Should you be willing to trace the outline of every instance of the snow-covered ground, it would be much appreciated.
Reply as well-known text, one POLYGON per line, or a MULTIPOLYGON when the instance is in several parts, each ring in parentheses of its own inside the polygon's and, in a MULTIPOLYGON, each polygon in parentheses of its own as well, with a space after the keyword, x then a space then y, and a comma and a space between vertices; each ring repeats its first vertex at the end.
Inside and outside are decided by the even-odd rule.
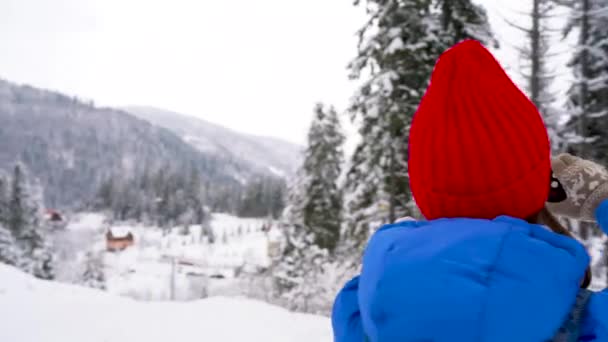
POLYGON ((83 271, 84 256, 88 252, 103 249, 103 229, 106 220, 104 215, 96 213, 80 213, 71 217, 69 225, 65 229, 53 231, 53 236, 54 244, 57 250, 58 265, 61 266, 56 269, 56 278, 61 281, 70 283, 77 282, 83 271))
POLYGON ((86 213, 80 213, 71 218, 69 225, 67 227, 71 232, 78 231, 99 231, 99 229, 103 227, 106 222, 106 218, 103 214, 97 213, 86 213))
POLYGON ((277 342, 311 342, 332 340, 329 319, 323 317, 292 313, 265 303, 241 298, 218 297, 188 302, 143 302, 77 286, 37 280, 13 268, 0 264, 0 342, 126 342, 141 341, 150 342, 181 341, 237 342, 248 341, 277 342))
POLYGON ((212 215, 211 227, 215 236, 215 243, 209 243, 208 239, 201 235, 201 226, 192 226, 187 230, 177 227, 169 231, 163 231, 159 228, 127 223, 109 225, 101 214, 94 213, 85 213, 76 216, 70 223, 65 231, 59 233, 56 239, 62 250, 58 280, 72 283, 77 282, 82 270, 83 258, 87 252, 102 253, 107 291, 113 294, 123 295, 142 300, 190 300, 220 295, 240 295, 248 293, 246 287, 256 286, 236 277, 239 273, 257 271, 269 266, 271 246, 281 235, 276 228, 266 232, 266 228, 276 226, 273 222, 261 219, 246 219, 218 213, 212 215), (125 235, 130 232, 134 237, 134 245, 121 252, 105 252, 105 234, 110 227, 114 235, 125 235))

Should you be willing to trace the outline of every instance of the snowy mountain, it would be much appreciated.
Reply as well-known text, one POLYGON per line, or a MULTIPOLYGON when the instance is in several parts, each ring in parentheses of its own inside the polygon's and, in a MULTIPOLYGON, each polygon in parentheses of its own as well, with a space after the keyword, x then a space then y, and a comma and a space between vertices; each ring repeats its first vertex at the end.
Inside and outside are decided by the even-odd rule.
POLYGON ((262 341, 267 342, 332 341, 330 319, 317 316, 291 313, 286 310, 264 303, 247 299, 218 297, 185 303, 157 302, 139 302, 127 298, 115 296, 99 291, 76 286, 38 280, 11 267, 0 264, 0 318, 2 325, 0 332, 0 341, 21 342, 76 342, 87 341, 91 342, 170 341, 262 341))
POLYGON ((299 163, 302 147, 276 138, 255 136, 239 133, 201 119, 165 110, 147 107, 135 107, 126 107, 127 111, 140 118, 162 127, 166 128, 174 132, 201 151, 221 155, 228 155, 237 160, 243 160, 256 166, 262 170, 281 176, 288 176, 294 173, 299 163))
POLYGON ((187 172, 197 170, 205 184, 209 184, 210 196, 221 196, 210 187, 233 189, 235 194, 250 179, 254 179, 260 176, 249 163, 221 153, 212 153, 194 148, 170 130, 156 126, 120 110, 109 108, 99 108, 91 104, 59 93, 11 83, 0 79, 0 168, 8 172, 18 160, 25 164, 34 177, 38 178, 44 187, 47 206, 77 207, 89 200, 99 189, 100 184, 111 178, 129 179, 145 173, 164 172, 187 172))

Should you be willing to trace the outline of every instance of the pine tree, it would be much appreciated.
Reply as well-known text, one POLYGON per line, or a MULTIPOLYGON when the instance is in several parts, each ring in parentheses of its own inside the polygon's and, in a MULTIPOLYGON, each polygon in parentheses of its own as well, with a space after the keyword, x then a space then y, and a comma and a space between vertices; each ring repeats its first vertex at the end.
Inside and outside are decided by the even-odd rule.
POLYGON ((569 64, 574 73, 574 80, 568 91, 569 102, 568 110, 572 118, 567 126, 568 149, 583 158, 591 158, 604 165, 608 165, 608 123, 605 118, 608 113, 608 3, 603 0, 561 0, 561 2, 569 7, 572 12, 564 32, 568 35, 578 32, 578 43, 569 64))
POLYGON ((343 152, 342 148, 345 138, 342 132, 337 114, 333 107, 325 110, 322 104, 316 104, 313 121, 308 134, 308 144, 305 152, 303 165, 300 173, 302 190, 304 198, 301 203, 292 203, 292 206, 302 206, 296 209, 301 210, 302 224, 314 234, 315 244, 321 248, 332 252, 336 246, 340 235, 342 200, 342 194, 338 186, 337 181, 341 174, 343 159, 343 152))
POLYGON ((184 224, 180 230, 180 234, 184 236, 189 236, 191 233, 190 225, 188 224, 184 224))
POLYGON ((211 226, 207 221, 206 223, 204 223, 202 227, 205 229, 208 243, 210 244, 214 244, 216 241, 216 236, 214 231, 211 226))
POLYGON ((24 244, 26 254, 28 251, 28 246, 31 252, 32 264, 32 274, 38 278, 50 280, 55 278, 55 257, 51 239, 49 235, 48 230, 43 221, 43 200, 44 196, 42 187, 38 181, 26 181, 27 196, 25 201, 27 228, 23 233, 21 240, 24 244))
POLYGON ((20 251, 18 247, 17 243, 10 230, 6 228, 0 223, 0 263, 2 263, 14 266, 18 266, 21 264, 20 257, 20 251))
POLYGON ((14 167, 9 202, 9 211, 8 227, 15 239, 22 254, 19 267, 41 279, 54 279, 54 257, 50 239, 48 238, 46 229, 43 225, 42 219, 43 197, 42 187, 37 183, 30 183, 27 177, 27 171, 23 165, 19 164, 14 167))
POLYGON ((281 178, 275 180, 270 183, 271 186, 268 192, 266 202, 269 209, 268 215, 275 219, 279 218, 285 206, 285 199, 286 185, 285 181, 281 178))
POLYGON ((296 311, 313 312, 322 305, 314 300, 323 301, 325 296, 322 295, 328 290, 319 286, 321 278, 325 275, 323 266, 327 263, 328 257, 327 250, 321 248, 315 244, 314 234, 306 234, 296 225, 291 225, 288 232, 287 248, 274 270, 273 274, 275 283, 275 290, 280 298, 285 301, 290 309, 296 311))
POLYGON ((487 14, 484 8, 475 4, 470 0, 435 0, 435 6, 440 12, 441 37, 447 48, 465 39, 473 39, 481 42, 487 45, 498 47, 498 43, 493 34, 489 22, 487 14))
POLYGON ((346 179, 348 220, 345 224, 345 242, 360 251, 367 240, 370 231, 384 223, 393 222, 396 218, 416 213, 409 190, 407 162, 409 127, 412 118, 425 91, 432 69, 437 58, 450 44, 469 38, 477 39, 487 44, 492 37, 484 10, 468 1, 390 0, 366 0, 366 7, 371 19, 360 31, 359 56, 350 64, 351 76, 355 79, 364 79, 370 74, 369 80, 365 81, 355 96, 350 111, 355 122, 359 122, 361 139, 353 155, 346 179))
POLYGON ((7 175, 0 171, 0 225, 7 225, 9 217, 9 204, 8 200, 9 188, 9 179, 7 175))
MULTIPOLYGON (((215 233, 212 228, 208 221, 202 224, 201 227, 199 240, 201 241, 205 241, 210 244, 214 244, 216 242, 216 238, 215 233)), ((223 239, 227 238, 226 237, 226 232, 224 231, 223 239)))
POLYGON ((299 311, 313 311, 319 308, 321 302, 327 299, 322 294, 328 292, 327 288, 320 286, 320 280, 325 274, 324 266, 330 262, 330 255, 336 247, 340 234, 341 220, 342 194, 338 187, 337 181, 341 173, 343 158, 342 147, 344 140, 337 114, 333 107, 326 109, 319 103, 315 108, 313 121, 309 130, 307 146, 302 167, 298 171, 296 179, 290 191, 287 207, 282 218, 285 228, 285 245, 280 258, 274 265, 273 273, 277 295, 288 303, 291 309, 299 311))
POLYGON ((85 267, 81 280, 81 284, 85 286, 93 288, 102 290, 106 290, 106 281, 103 262, 101 254, 96 253, 88 252, 85 258, 85 267))
POLYGON ((18 246, 15 238, 11 230, 7 229, 6 225, 8 221, 9 208, 8 207, 8 193, 9 181, 7 176, 2 172, 0 172, 0 263, 4 263, 10 265, 17 266, 21 264, 20 256, 21 252, 18 246))
POLYGON ((409 214, 410 195, 408 191, 407 168, 407 130, 412 116, 422 95, 431 68, 433 56, 437 55, 439 41, 428 39, 430 28, 424 18, 431 17, 429 1, 367 1, 367 7, 372 19, 360 30, 359 56, 350 64, 351 78, 359 79, 363 77, 365 69, 370 69, 371 76, 355 95, 350 111, 354 121, 359 121, 361 139, 352 157, 350 169, 347 174, 345 188, 348 193, 347 209, 349 213, 345 234, 349 242, 360 248, 367 240, 369 230, 387 222, 394 221, 396 217, 409 214))
POLYGON ((16 165, 13 170, 13 177, 11 183, 11 191, 8 206, 8 219, 7 223, 14 236, 20 237, 23 232, 21 232, 25 229, 26 221, 26 212, 24 200, 26 196, 25 189, 25 181, 21 165, 16 165))

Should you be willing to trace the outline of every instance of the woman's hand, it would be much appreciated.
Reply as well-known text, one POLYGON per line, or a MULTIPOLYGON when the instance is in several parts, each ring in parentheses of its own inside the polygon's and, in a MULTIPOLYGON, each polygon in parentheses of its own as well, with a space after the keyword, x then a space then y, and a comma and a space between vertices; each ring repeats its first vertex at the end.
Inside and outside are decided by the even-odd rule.
MULTIPOLYGON (((584 221, 596 221, 595 212, 600 203, 608 198, 608 171, 602 166, 591 161, 582 159, 568 154, 562 154, 552 158, 552 166, 554 177, 560 181, 567 195, 567 199, 561 202, 555 203, 547 203, 547 208, 554 214, 584 221)), ((551 184, 552 187, 557 184, 551 184)))

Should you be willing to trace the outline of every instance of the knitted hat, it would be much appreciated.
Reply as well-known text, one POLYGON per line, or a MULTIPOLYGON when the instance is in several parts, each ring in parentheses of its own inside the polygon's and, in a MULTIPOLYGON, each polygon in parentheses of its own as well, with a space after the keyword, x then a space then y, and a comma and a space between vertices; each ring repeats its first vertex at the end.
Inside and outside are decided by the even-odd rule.
POLYGON ((491 219, 501 215, 507 215, 519 218, 528 218, 542 209, 549 193, 551 168, 550 163, 550 146, 546 128, 536 107, 514 84, 489 51, 476 41, 469 40, 452 47, 439 58, 432 75, 430 85, 414 117, 410 131, 409 152, 409 166, 410 184, 413 195, 424 216, 428 219, 447 217, 462 217, 491 219))

